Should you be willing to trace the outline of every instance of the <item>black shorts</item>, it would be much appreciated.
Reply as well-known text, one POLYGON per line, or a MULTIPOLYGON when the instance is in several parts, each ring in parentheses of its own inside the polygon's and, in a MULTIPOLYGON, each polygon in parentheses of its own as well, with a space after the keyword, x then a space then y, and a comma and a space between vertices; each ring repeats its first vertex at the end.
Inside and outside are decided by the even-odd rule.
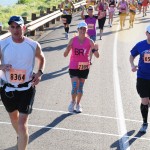
POLYGON ((134 15, 137 13, 135 11, 130 9, 129 12, 133 14, 134 15))
POLYGON ((100 28, 102 31, 106 20, 106 17, 102 17, 104 18, 98 19, 99 30, 100 28))
POLYGON ((137 78, 137 82, 136 85, 137 91, 140 97, 143 98, 149 97, 150 99, 150 80, 143 79, 141 78, 137 78))
MULTIPOLYGON (((66 23, 69 24, 71 23, 72 19, 72 15, 62 15, 61 18, 66 18, 66 23)), ((65 24, 65 23, 64 22, 64 24, 65 24)))
POLYGON ((32 112, 32 107, 34 100, 35 92, 36 92, 35 88, 32 87, 27 90, 23 91, 16 91, 6 92, 4 88, 2 88, 1 94, 1 98, 4 105, 7 111, 10 113, 16 110, 18 110, 20 113, 29 114, 32 112))
POLYGON ((76 77, 80 78, 87 79, 89 73, 89 69, 83 70, 73 69, 69 69, 69 72, 70 78, 76 77))

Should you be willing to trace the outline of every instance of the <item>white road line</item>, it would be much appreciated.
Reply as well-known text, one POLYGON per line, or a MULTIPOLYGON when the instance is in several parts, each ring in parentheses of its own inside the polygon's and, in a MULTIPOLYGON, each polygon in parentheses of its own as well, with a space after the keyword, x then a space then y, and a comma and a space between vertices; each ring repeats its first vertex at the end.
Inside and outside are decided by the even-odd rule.
MULTIPOLYGON (((107 133, 98 132, 90 131, 82 130, 78 130, 66 128, 60 128, 47 126, 41 125, 36 125, 28 124, 29 127, 41 128, 46 129, 50 129, 63 131, 76 132, 81 133, 92 134, 99 135, 112 136, 122 138, 122 135, 113 134, 107 133)), ((128 142, 130 137, 130 141, 132 139, 145 140, 150 141, 150 139, 149 138, 145 138, 141 137, 140 138, 135 136, 123 136, 126 137, 128 140, 128 142)), ((0 122, 0 124, 8 125, 12 125, 11 124, 10 122, 0 122)))
MULTIPOLYGON (((97 115, 87 114, 81 113, 79 114, 75 113, 73 113, 71 114, 82 116, 95 117, 99 118, 112 119, 117 120, 120 119, 116 117, 104 116, 97 115)), ((36 108, 32 108, 36 111, 51 112, 65 114, 70 113, 68 111, 64 111, 54 110, 46 109, 36 108)), ((139 120, 125 119, 123 120, 131 122, 136 122, 140 123, 143 121, 139 120)), ((5 107, 2 105, 0 105, 0 107, 5 107)), ((149 121, 148 123, 150 123, 149 121)))
MULTIPOLYGON (((122 134, 122 138, 119 141, 120 149, 123 150, 130 150, 129 142, 128 141, 128 137, 126 133, 127 133, 125 121, 123 109, 122 103, 121 92, 120 88, 119 77, 117 61, 117 45, 118 35, 118 31, 115 35, 114 45, 113 50, 113 75, 114 87, 114 91, 116 107, 116 114, 119 119, 117 120, 118 126, 118 131, 121 136, 122 134)), ((117 30, 119 30, 120 25, 118 23, 117 30)))

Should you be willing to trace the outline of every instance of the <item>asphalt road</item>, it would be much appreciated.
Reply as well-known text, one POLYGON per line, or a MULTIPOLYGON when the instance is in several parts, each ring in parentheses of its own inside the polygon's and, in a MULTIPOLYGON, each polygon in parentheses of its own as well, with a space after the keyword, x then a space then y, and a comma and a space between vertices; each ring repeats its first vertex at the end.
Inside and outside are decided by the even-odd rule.
MULTIPOLYGON (((97 29, 97 42, 99 45, 100 59, 93 58, 93 63, 91 67, 89 76, 84 87, 84 95, 81 102, 83 109, 83 113, 79 114, 71 114, 66 110, 71 99, 70 92, 71 88, 71 84, 68 72, 69 57, 65 58, 63 57, 63 53, 69 40, 64 39, 64 30, 62 24, 54 28, 54 30, 48 30, 39 40, 46 58, 46 63, 45 74, 43 75, 41 83, 37 87, 37 92, 34 104, 34 108, 33 112, 30 116, 29 123, 29 129, 30 139, 28 149, 31 150, 150 150, 150 135, 149 128, 147 134, 142 135, 138 132, 142 122, 140 111, 140 99, 135 89, 136 79, 136 73, 131 72, 129 61, 130 50, 137 42, 146 38, 145 33, 145 29, 150 20, 150 14, 148 12, 146 17, 142 17, 142 14, 137 14, 134 28, 129 29, 128 18, 127 19, 124 30, 120 31, 118 19, 118 14, 115 17, 112 29, 108 25, 108 20, 106 20, 106 24, 104 30, 104 34, 102 40, 99 40, 99 30, 97 29)), ((0 100, 0 150, 16 150, 16 135, 11 125, 7 114, 0 100)), ((77 31, 76 26, 79 21, 81 21, 79 13, 73 19, 70 31, 70 37, 73 37, 75 32, 77 31)))

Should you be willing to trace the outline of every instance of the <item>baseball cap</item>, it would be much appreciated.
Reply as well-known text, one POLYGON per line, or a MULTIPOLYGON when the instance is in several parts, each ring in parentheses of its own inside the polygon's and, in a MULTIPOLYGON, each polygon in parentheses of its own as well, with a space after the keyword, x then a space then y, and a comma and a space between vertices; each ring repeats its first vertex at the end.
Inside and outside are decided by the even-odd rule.
POLYGON ((150 33, 150 24, 148 27, 147 25, 146 32, 150 33))
POLYGON ((89 5, 88 8, 88 10, 93 10, 93 6, 91 5, 89 5))
POLYGON ((9 25, 13 22, 17 23, 19 25, 24 24, 24 21, 22 17, 20 16, 11 16, 8 22, 9 25))
POLYGON ((86 22, 80 22, 77 26, 77 28, 79 28, 83 27, 87 28, 87 26, 86 22))

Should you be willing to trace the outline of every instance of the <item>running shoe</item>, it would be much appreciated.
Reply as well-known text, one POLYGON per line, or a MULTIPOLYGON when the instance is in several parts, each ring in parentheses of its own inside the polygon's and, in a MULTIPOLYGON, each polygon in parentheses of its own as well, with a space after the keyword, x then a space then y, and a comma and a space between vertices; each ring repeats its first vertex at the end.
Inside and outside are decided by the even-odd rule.
POLYGON ((143 123, 140 129, 141 134, 142 133, 146 133, 146 131, 148 127, 148 123, 143 123))
POLYGON ((65 38, 68 39, 69 37, 69 35, 66 31, 65 36, 65 38))
POLYGON ((80 104, 77 104, 76 107, 76 111, 77 113, 81 113, 82 112, 82 108, 80 104))
POLYGON ((75 101, 71 101, 68 107, 68 111, 71 112, 75 111, 74 110, 74 107, 76 102, 75 101))

